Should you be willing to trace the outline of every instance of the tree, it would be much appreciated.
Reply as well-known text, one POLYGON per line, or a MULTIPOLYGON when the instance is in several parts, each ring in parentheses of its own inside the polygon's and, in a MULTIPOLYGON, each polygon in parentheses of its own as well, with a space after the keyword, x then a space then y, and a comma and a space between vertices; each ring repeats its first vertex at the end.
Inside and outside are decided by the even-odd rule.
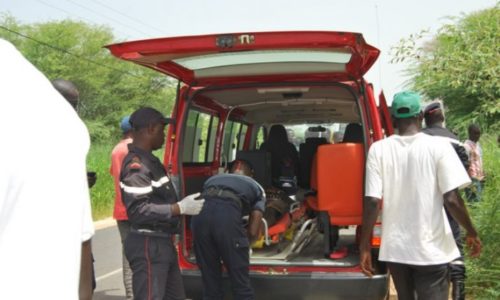
POLYGON ((436 35, 430 40, 417 47, 426 36, 427 30, 401 40, 398 46, 393 49, 393 62, 409 61, 408 73, 410 86, 431 99, 440 98, 448 108, 447 121, 452 128, 463 130, 471 122, 479 122, 483 128, 493 131, 500 129, 500 89, 499 76, 500 48, 500 9, 498 4, 493 8, 451 19, 453 23, 441 27, 436 35))
POLYGON ((63 78, 73 81, 79 88, 81 106, 78 111, 88 126, 93 141, 109 141, 113 136, 119 138, 119 120, 125 115, 129 114, 139 107, 147 105, 152 106, 167 114, 171 111, 175 95, 175 89, 172 82, 163 75, 149 69, 116 59, 103 46, 116 42, 111 30, 106 27, 69 20, 32 24, 21 24, 9 15, 2 15, 0 19, 0 36, 10 41, 41 71, 50 79, 63 78))

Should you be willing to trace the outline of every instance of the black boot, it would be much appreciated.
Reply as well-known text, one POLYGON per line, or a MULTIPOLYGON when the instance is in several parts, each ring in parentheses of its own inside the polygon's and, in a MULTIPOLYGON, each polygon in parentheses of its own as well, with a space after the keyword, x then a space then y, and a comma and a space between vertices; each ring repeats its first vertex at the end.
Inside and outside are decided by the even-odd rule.
POLYGON ((452 299, 455 300, 464 300, 465 298, 465 285, 463 281, 457 280, 452 280, 452 299))

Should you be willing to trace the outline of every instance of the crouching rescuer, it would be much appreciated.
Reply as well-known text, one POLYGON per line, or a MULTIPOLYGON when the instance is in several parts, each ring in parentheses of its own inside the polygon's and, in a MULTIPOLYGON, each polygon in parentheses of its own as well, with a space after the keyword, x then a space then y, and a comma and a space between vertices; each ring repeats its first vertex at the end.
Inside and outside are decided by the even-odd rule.
POLYGON ((185 299, 185 292, 179 267, 177 253, 172 240, 172 235, 179 232, 179 215, 197 215, 203 207, 204 199, 197 200, 199 193, 188 196, 178 202, 174 188, 160 160, 152 154, 152 151, 161 148, 165 140, 164 128, 169 121, 157 110, 150 108, 141 108, 133 113, 130 118, 130 123, 133 129, 133 142, 128 145, 129 152, 123 161, 120 177, 122 196, 127 212, 131 226, 131 231, 125 241, 125 253, 133 273, 133 289, 134 299, 176 300, 185 299))
POLYGON ((232 290, 233 299, 242 300, 254 299, 254 295, 249 278, 249 253, 250 245, 259 235, 265 204, 265 193, 262 187, 252 178, 253 172, 251 165, 247 162, 242 160, 236 160, 232 165, 230 174, 222 174, 213 176, 205 182, 202 195, 206 200, 204 207, 200 214, 192 218, 192 228, 196 260, 202 274, 204 300, 222 300, 224 296, 222 284, 222 261, 228 272, 232 290), (248 227, 245 231, 243 224, 242 217, 249 215, 248 227))

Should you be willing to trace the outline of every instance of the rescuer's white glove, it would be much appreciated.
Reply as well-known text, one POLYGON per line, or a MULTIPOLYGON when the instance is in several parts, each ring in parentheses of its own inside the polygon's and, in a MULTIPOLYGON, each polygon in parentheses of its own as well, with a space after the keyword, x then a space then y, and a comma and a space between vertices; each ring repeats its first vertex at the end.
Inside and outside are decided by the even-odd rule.
POLYGON ((205 201, 204 199, 200 199, 196 200, 195 198, 199 197, 201 193, 196 193, 187 196, 177 203, 179 207, 180 213, 180 214, 185 215, 198 215, 201 210, 205 201))

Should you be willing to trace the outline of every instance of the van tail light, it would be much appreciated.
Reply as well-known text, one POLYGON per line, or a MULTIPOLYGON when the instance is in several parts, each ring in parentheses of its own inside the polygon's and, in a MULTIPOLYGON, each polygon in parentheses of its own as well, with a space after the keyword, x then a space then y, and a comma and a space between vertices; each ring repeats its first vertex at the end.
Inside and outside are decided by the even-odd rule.
POLYGON ((376 223, 373 229, 372 234, 371 244, 373 248, 374 247, 379 248, 381 243, 381 225, 380 223, 376 223))

